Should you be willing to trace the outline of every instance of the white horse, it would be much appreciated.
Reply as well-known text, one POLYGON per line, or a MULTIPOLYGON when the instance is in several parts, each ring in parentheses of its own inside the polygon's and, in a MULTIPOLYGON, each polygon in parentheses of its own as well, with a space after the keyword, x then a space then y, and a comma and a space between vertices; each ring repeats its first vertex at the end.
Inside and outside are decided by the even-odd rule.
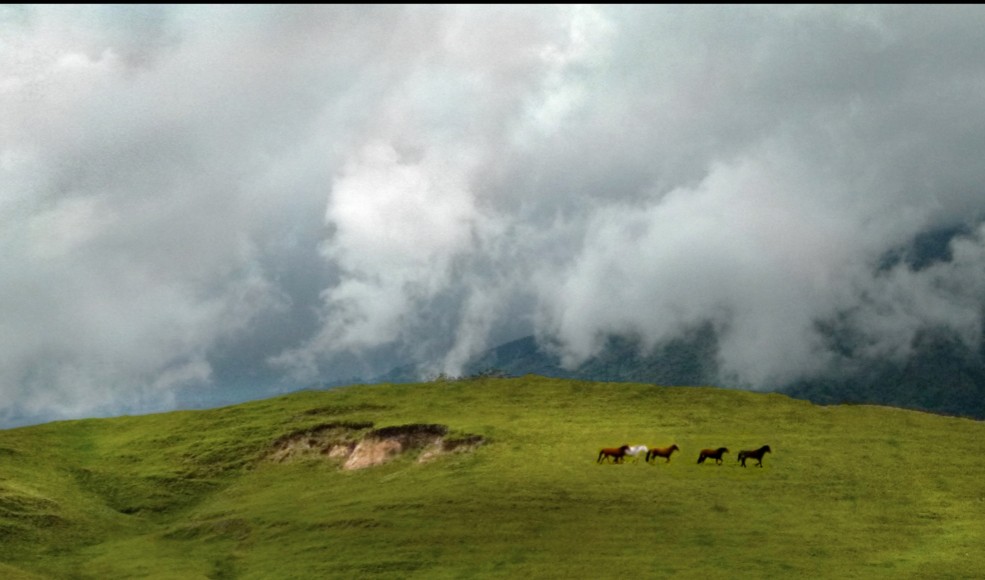
POLYGON ((630 446, 625 454, 633 457, 633 462, 636 463, 639 461, 640 456, 648 453, 649 449, 646 445, 633 445, 635 446, 630 446))

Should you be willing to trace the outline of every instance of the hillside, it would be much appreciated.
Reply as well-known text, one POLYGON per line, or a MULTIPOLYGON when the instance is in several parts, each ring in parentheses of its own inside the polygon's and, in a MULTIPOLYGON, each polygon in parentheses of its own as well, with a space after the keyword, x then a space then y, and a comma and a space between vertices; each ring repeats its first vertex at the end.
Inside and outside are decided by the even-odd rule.
POLYGON ((527 376, 519 378, 356 386, 310 391, 211 410, 51 423, 0 432, 0 569, 6 578, 624 578, 669 576, 703 578, 917 578, 972 577, 985 568, 985 499, 981 490, 983 422, 860 404, 824 407, 785 396, 703 387, 674 388, 632 383, 598 383, 527 376), (679 445, 669 463, 597 464, 598 449, 622 444, 679 445), (771 445, 762 468, 737 464, 737 451, 771 445), (695 463, 700 448, 728 446, 722 465, 695 463))

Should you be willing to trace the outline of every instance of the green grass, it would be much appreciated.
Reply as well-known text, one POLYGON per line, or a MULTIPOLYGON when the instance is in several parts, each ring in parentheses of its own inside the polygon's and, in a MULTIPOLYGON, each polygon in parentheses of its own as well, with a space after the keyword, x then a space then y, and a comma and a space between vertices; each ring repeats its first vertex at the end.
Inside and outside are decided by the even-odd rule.
POLYGON ((669 388, 647 385, 591 383, 529 376, 524 378, 445 381, 413 385, 374 385, 305 392, 213 410, 64 422, 0 431, 0 575, 6 578, 559 578, 963 578, 978 577, 985 564, 985 469, 982 465, 985 423, 873 406, 821 407, 780 395, 706 388, 669 388), (280 438, 329 423, 382 427, 418 423, 446 424, 454 435, 481 434, 487 441, 472 453, 449 454, 421 464, 411 454, 377 467, 343 472, 337 461, 314 455, 280 463, 264 459, 280 438), (624 444, 680 445, 670 463, 599 465, 595 461, 599 448, 624 444), (763 468, 739 466, 737 452, 770 444, 763 468), (724 465, 695 463, 700 448, 727 446, 724 465))

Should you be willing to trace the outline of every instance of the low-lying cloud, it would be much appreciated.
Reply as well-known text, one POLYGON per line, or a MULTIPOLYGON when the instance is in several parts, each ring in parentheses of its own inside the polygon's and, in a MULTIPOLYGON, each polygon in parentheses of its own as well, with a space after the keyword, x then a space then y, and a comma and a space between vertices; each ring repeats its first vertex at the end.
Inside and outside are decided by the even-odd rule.
POLYGON ((708 322, 718 331, 721 381, 764 390, 830 370, 841 359, 820 329, 835 323, 856 337, 854 356, 904 357, 921 328, 947 328, 977 349, 985 294, 985 176, 984 41, 985 9, 973 6, 214 6, 44 6, 0 7, 0 330, 0 410, 10 422, 21 416, 57 418, 169 408, 191 393, 247 393, 380 373, 411 360, 434 372, 456 373, 475 352, 528 333, 550 338, 571 365, 597 352, 608 334, 633 334, 652 347, 708 322), (935 231, 954 231, 949 257, 920 266, 886 257, 935 231))

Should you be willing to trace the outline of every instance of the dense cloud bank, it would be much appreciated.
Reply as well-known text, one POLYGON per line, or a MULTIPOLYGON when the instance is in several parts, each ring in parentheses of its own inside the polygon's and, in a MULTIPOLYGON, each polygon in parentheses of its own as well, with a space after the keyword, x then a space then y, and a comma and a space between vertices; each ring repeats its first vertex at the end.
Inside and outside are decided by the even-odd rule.
POLYGON ((985 295, 985 163, 985 36, 985 8, 974 6, 211 6, 39 6, 0 7, 0 274, 0 413, 55 418, 167 408, 189 393, 290 387, 351 376, 371 376, 404 361, 420 361, 428 372, 456 373, 472 354, 530 332, 550 342, 572 366, 597 352, 610 334, 632 334, 651 347, 709 323, 717 330, 721 380, 761 390, 839 368, 847 354, 833 347, 825 328, 852 336, 851 359, 905 357, 921 328, 948 328, 977 350, 985 295), (940 256, 919 265, 899 257, 919 236, 951 231, 940 256))

